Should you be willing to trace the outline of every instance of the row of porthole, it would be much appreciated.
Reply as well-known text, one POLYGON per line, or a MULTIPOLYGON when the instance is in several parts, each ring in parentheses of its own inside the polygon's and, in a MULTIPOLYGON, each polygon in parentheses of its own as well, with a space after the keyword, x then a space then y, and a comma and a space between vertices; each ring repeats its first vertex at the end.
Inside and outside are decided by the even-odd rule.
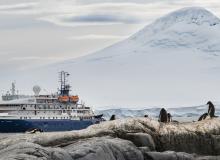
MULTIPOLYGON (((20 119, 31 119, 31 117, 20 117, 20 119)), ((92 117, 80 117, 78 118, 88 119, 92 119, 92 117)), ((46 119, 58 119, 58 117, 49 117, 46 119)), ((66 117, 62 117, 59 119, 70 119, 72 118, 66 117)), ((40 117, 40 119, 45 119, 45 117, 40 117)))
POLYGON ((92 119, 92 117, 83 117, 83 119, 92 119))
MULTIPOLYGON (((46 119, 58 119, 58 117, 49 117, 46 119)), ((60 117, 60 119, 71 119, 68 117, 60 117)), ((45 117, 40 117, 40 119, 45 119, 45 117)))
POLYGON ((20 119, 31 119, 31 117, 20 117, 20 119))
MULTIPOLYGON (((20 117, 20 119, 31 119, 31 117, 20 117)), ((48 117, 48 119, 58 119, 58 117, 52 117, 54 118, 48 117)), ((68 117, 61 117, 61 119, 71 119, 68 117)), ((40 119, 47 119, 44 117, 40 117, 40 119)))

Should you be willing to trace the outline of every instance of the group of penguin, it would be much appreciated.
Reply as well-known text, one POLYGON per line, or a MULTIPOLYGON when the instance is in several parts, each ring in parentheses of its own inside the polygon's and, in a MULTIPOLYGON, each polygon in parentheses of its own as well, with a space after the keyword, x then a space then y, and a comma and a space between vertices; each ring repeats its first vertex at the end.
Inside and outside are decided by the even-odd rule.
MULTIPOLYGON (((199 117, 198 121, 200 121, 204 120, 209 117, 210 118, 212 118, 219 117, 215 115, 215 107, 211 101, 209 101, 207 102, 208 108, 208 112, 203 114, 199 117)), ((165 123, 172 122, 179 122, 175 120, 172 120, 172 117, 170 113, 167 113, 167 112, 163 107, 160 111, 159 117, 158 121, 161 122, 165 123)), ((109 120, 111 121, 116 119, 116 115, 112 115, 110 119, 109 120)), ((143 116, 147 118, 148 116, 149 115, 145 115, 143 116)))
MULTIPOLYGON (((208 108, 208 112, 203 114, 199 117, 198 121, 200 121, 204 120, 209 117, 212 118, 217 117, 219 116, 215 116, 215 107, 211 101, 209 101, 207 102, 208 108)), ((159 119, 158 121, 161 122, 165 123, 172 122, 178 122, 173 120, 172 121, 172 117, 170 113, 166 113, 168 112, 163 108, 160 110, 159 119)))

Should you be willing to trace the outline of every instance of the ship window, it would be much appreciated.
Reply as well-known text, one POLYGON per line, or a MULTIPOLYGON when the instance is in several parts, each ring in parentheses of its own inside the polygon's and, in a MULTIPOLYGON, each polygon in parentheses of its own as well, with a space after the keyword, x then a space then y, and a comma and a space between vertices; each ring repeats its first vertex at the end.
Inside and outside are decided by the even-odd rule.
POLYGON ((47 118, 50 119, 50 117, 47 118))
POLYGON ((22 117, 19 118, 22 119, 22 117))
POLYGON ((45 117, 42 118, 45 119, 45 117))

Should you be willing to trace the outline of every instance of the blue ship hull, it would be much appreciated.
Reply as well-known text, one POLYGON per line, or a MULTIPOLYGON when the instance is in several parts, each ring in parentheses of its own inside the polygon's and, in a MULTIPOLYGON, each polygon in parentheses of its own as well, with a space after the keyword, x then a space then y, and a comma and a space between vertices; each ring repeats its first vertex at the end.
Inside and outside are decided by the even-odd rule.
POLYGON ((67 131, 84 129, 93 124, 97 123, 99 121, 91 120, 53 120, 49 120, 35 119, 37 120, 31 119, 24 120, 14 119, 0 119, 0 133, 10 133, 25 132, 31 129, 35 128, 40 129, 45 132, 62 131, 67 131))

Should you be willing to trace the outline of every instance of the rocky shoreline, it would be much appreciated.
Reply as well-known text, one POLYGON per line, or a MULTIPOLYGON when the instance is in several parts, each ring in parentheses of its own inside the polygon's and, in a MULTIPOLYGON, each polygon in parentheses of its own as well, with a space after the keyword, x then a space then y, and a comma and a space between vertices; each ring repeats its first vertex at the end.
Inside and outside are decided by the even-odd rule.
POLYGON ((38 159, 47 160, 109 160, 178 160, 215 160, 220 159, 220 119, 216 118, 198 122, 182 123, 167 123, 169 124, 160 123, 150 118, 128 118, 126 119, 114 120, 91 126, 86 129, 78 131, 31 134, 4 135, 0 137, 0 159, 5 160, 16 160, 21 159, 34 160, 38 159))

